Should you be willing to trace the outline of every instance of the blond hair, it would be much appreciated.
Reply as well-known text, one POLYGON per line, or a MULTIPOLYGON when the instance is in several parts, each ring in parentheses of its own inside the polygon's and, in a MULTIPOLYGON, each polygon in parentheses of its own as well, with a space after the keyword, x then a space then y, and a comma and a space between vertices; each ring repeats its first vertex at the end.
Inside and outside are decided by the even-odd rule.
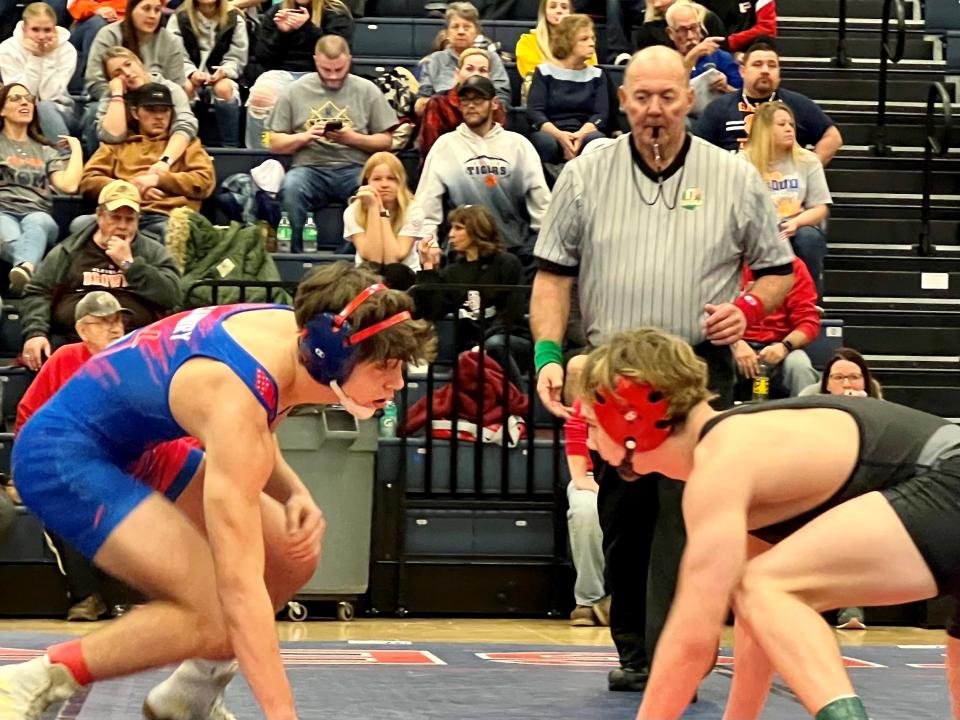
POLYGON ((142 60, 135 52, 126 47, 117 45, 108 48, 104 53, 102 59, 104 72, 109 79, 109 73, 107 69, 107 65, 109 60, 120 58, 128 59, 137 63, 145 70, 142 60))
POLYGON ((556 60, 564 60, 570 56, 577 42, 577 35, 586 28, 594 32, 594 25, 592 19, 584 14, 571 14, 561 20, 550 40, 550 49, 553 56, 556 60))
POLYGON ((44 2, 34 2, 27 5, 24 9, 21 17, 25 24, 29 20, 45 15, 56 24, 57 20, 56 12, 51 6, 44 2))
MULTIPOLYGON (((653 4, 652 0, 646 0, 644 18, 644 22, 650 22, 665 19, 666 11, 662 13, 657 11, 653 4)), ((705 22, 707 8, 690 0, 677 0, 671 7, 674 5, 696 5, 698 14, 701 25, 705 22)))
MULTIPOLYGON (((744 154, 763 176, 769 172, 771 164, 775 161, 776 155, 774 132, 775 123, 774 118, 777 111, 786 111, 796 127, 796 120, 793 112, 786 104, 780 101, 771 101, 760 105, 753 116, 750 133, 744 148, 744 154)), ((791 158, 795 163, 801 161, 802 149, 795 141, 790 151, 791 158)))
MULTIPOLYGON (((185 12, 195 35, 199 36, 201 32, 198 17, 201 14, 197 6, 196 0, 184 0, 180 12, 185 12)), ((216 0, 216 10, 213 18, 215 21, 218 29, 222 30, 226 25, 229 18, 230 6, 228 0, 216 0)))
MULTIPOLYGON (((551 39, 555 30, 547 23, 546 14, 546 5, 552 0, 540 0, 538 11, 538 21, 533 33, 540 51, 543 62, 555 64, 556 60, 551 51, 551 39)), ((563 0, 567 5, 568 11, 572 12, 573 9, 571 0, 563 0)))
POLYGON ((345 54, 350 55, 351 53, 349 45, 345 39, 341 36, 332 34, 328 34, 320 37, 315 44, 314 51, 314 55, 321 55, 332 60, 340 57, 345 54))
MULTIPOLYGON (((311 21, 315 27, 321 27, 324 12, 338 12, 346 15, 352 17, 349 8, 340 0, 312 0, 311 5, 311 21)), ((297 9, 297 4, 296 0, 283 0, 282 5, 283 9, 297 9)))
POLYGON ((581 401, 592 404, 599 388, 614 390, 619 378, 647 384, 663 393, 668 403, 667 419, 673 424, 681 423, 698 403, 712 398, 713 394, 707 389, 708 375, 707 364, 697 356, 687 342, 658 328, 647 327, 616 334, 608 343, 591 352, 581 373, 577 393, 581 401))
MULTIPOLYGON (((405 222, 407 209, 412 203, 414 199, 413 193, 409 190, 407 174, 401 161, 392 152, 382 151, 370 156, 363 167, 360 184, 366 185, 374 169, 380 165, 386 165, 398 180, 397 196, 398 212, 391 214, 390 223, 395 236, 401 230, 405 222)), ((367 214, 361 211, 361 205, 360 201, 353 201, 354 216, 359 225, 366 231, 367 214)))
POLYGON ((490 55, 488 51, 482 48, 476 47, 472 47, 464 50, 459 56, 457 65, 458 69, 462 69, 466 59, 471 56, 480 55, 486 58, 488 62, 488 69, 492 70, 492 63, 490 59, 490 55))

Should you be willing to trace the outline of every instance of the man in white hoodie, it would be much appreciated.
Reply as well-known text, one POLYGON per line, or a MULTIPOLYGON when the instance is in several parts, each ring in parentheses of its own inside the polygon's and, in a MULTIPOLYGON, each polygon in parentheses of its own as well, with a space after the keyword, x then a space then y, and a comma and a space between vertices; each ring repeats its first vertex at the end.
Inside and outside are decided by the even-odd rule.
POLYGON ((57 25, 57 17, 53 8, 45 2, 33 2, 25 8, 12 36, 0 44, 0 73, 4 84, 19 83, 36 96, 39 121, 43 135, 55 142, 59 135, 72 135, 76 125, 74 114, 74 104, 68 93, 67 87, 73 75, 77 60, 77 51, 69 42, 69 31, 57 25))
POLYGON ((464 121, 454 131, 441 136, 428 153, 416 193, 416 204, 423 211, 425 232, 435 234, 445 215, 445 210, 464 205, 483 205, 493 214, 508 250, 518 256, 528 270, 532 265, 532 251, 550 196, 540 160, 532 144, 520 134, 505 130, 494 121, 496 89, 490 79, 482 76, 473 76, 463 82, 457 90, 464 121))

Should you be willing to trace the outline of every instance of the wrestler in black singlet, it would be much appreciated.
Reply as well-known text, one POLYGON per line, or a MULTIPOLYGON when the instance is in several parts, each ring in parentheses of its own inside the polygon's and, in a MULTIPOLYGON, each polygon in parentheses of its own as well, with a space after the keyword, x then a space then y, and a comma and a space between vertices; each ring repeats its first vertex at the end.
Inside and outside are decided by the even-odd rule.
MULTIPOLYGON (((730 416, 778 410, 835 409, 848 413, 856 421, 860 434, 858 459, 850 476, 831 498, 816 508, 770 526, 752 530, 751 534, 767 542, 776 543, 828 510, 844 502, 872 491, 880 491, 888 500, 924 558, 942 593, 956 594, 960 589, 960 428, 939 417, 878 399, 828 395, 816 395, 741 406, 711 419, 701 431, 701 439, 719 423, 730 416)), ((776 452, 774 443, 767 451, 776 452)))

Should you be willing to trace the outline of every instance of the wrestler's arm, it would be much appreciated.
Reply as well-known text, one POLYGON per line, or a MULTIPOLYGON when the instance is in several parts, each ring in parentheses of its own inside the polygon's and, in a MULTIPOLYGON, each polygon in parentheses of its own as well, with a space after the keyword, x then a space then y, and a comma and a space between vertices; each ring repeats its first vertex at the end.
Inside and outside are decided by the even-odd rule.
MULTIPOLYGON (((743 461, 747 454, 737 452, 733 444, 736 438, 727 438, 728 444, 722 450, 703 447, 697 449, 695 465, 684 494, 683 509, 688 538, 681 564, 677 593, 655 654, 652 671, 637 718, 641 720, 669 720, 680 717, 694 695, 699 684, 714 663, 720 635, 728 612, 731 594, 741 577, 746 561, 747 512, 752 485, 743 461)), ((707 441, 716 446, 720 433, 715 431, 707 441)))
POLYGON ((292 691, 283 668, 274 620, 274 609, 264 582, 264 551, 260 509, 260 495, 272 473, 275 463, 276 444, 263 409, 238 378, 231 376, 220 378, 216 401, 205 412, 202 433, 206 454, 204 510, 214 560, 217 587, 232 647, 255 696, 268 720, 296 720, 292 691))
POLYGON ((266 494, 284 504, 295 494, 303 494, 310 495, 309 491, 296 473, 285 460, 280 449, 276 436, 274 434, 274 463, 272 471, 263 490, 266 494))

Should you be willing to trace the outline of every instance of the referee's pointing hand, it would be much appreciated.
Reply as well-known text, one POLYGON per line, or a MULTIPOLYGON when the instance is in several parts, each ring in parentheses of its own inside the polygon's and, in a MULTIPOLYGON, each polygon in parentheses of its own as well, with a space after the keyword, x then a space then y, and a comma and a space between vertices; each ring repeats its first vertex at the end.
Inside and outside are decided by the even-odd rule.
POLYGON ((705 325, 706 337, 713 345, 730 345, 741 339, 747 327, 746 317, 742 311, 732 303, 724 303, 717 305, 708 304, 704 306, 707 314, 705 325))

